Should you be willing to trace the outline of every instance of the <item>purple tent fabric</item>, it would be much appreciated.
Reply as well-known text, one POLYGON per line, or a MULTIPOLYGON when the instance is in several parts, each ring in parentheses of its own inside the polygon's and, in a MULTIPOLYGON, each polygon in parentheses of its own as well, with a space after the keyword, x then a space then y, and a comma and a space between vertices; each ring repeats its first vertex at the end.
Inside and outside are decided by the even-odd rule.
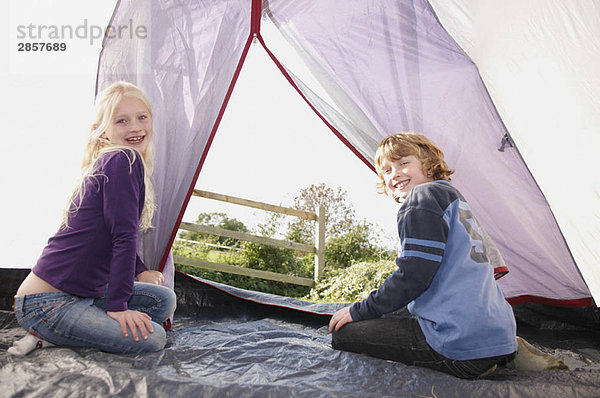
MULTIPOLYGON (((481 223, 496 243, 511 272, 499 282, 507 298, 530 296, 557 301, 589 301, 590 293, 571 256, 548 204, 516 148, 507 144, 503 151, 498 150, 507 132, 473 63, 441 26, 427 1, 338 0, 329 2, 271 0, 262 2, 262 13, 268 15, 313 71, 335 103, 328 104, 313 93, 305 83, 295 82, 311 103, 364 158, 372 160, 376 146, 381 138, 398 131, 421 131, 441 146, 451 167, 457 170, 453 181, 471 204, 481 223)), ((99 89, 121 78, 138 84, 146 91, 154 105, 157 157, 154 181, 159 208, 155 224, 157 228, 143 240, 143 259, 157 268, 166 251, 195 174, 201 164, 239 61, 243 61, 244 45, 249 43, 252 5, 261 3, 244 0, 209 2, 188 1, 120 1, 116 9, 112 24, 128 22, 147 25, 150 35, 144 39, 106 39, 99 67, 99 89)), ((293 65, 287 65, 286 69, 293 72, 293 65)))
MULTIPOLYGON (((566 300, 587 297, 589 293, 572 259, 547 203, 516 149, 512 147, 498 152, 502 139, 507 133, 480 78, 476 67, 463 53, 440 25, 426 1, 402 2, 339 1, 326 3, 270 1, 270 11, 276 24, 289 35, 296 35, 294 43, 305 47, 300 53, 320 57, 311 63, 324 64, 323 68, 332 72, 338 91, 333 99, 345 95, 369 115, 378 129, 379 139, 397 131, 417 131, 425 133, 443 148, 450 166, 458 170, 453 180, 470 202, 481 222, 497 244, 511 272, 500 282, 506 297, 530 295, 566 300)), ((365 156, 372 158, 374 152, 372 148, 365 156)))
MULTIPOLYGON (((145 26, 149 32, 147 37, 107 37, 104 42, 98 70, 98 91, 118 80, 125 80, 136 84, 146 92, 153 106, 156 156, 156 170, 153 176, 158 211, 153 222, 155 229, 143 236, 142 258, 150 269, 158 269, 182 206, 208 142, 249 32, 250 9, 248 1, 243 0, 222 2, 172 1, 153 2, 129 0, 118 2, 110 25, 117 26, 129 23, 133 26, 145 26)), ((172 286, 173 263, 170 255, 165 268, 168 284, 172 286)))

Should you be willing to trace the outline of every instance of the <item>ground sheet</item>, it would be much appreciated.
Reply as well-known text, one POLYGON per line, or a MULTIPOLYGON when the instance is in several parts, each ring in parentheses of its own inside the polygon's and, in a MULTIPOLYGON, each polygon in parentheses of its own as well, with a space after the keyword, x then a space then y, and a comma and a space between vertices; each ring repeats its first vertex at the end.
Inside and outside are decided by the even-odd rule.
POLYGON ((341 304, 313 304, 282 297, 251 292, 195 279, 179 273, 176 278, 178 308, 166 348, 158 353, 139 355, 114 355, 90 349, 51 348, 37 350, 24 357, 13 357, 6 352, 13 340, 25 333, 16 323, 12 312, 6 306, 11 300, 11 284, 23 278, 22 271, 2 270, 4 308, 0 314, 0 397, 97 396, 183 397, 188 396, 219 397, 333 397, 341 396, 372 397, 394 396, 427 397, 600 397, 600 338, 597 329, 575 325, 566 326, 562 322, 530 314, 535 308, 518 309, 530 322, 519 322, 519 333, 540 349, 560 357, 571 368, 567 371, 521 372, 509 369, 500 369, 484 380, 463 380, 437 372, 356 354, 336 351, 331 348, 331 337, 327 330, 328 315, 341 304))

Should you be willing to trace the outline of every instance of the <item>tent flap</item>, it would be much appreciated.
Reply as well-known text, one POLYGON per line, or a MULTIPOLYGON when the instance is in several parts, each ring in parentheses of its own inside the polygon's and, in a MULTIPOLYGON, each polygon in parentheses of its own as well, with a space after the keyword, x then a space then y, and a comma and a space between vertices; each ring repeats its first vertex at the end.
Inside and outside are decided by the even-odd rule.
POLYGON ((296 49, 346 118, 356 126, 367 126, 358 132, 347 128, 334 117, 330 120, 357 148, 363 148, 366 157, 372 159, 377 143, 386 136, 397 131, 415 131, 424 133, 441 146, 451 167, 457 170, 452 180, 470 203, 482 224, 497 244, 510 270, 500 283, 506 297, 543 297, 565 302, 590 297, 590 293, 573 259, 547 201, 515 146, 498 149, 508 132, 493 103, 475 65, 438 22, 437 17, 426 1, 355 1, 318 3, 297 1, 292 4, 281 0, 269 2, 269 14, 287 39, 296 49))

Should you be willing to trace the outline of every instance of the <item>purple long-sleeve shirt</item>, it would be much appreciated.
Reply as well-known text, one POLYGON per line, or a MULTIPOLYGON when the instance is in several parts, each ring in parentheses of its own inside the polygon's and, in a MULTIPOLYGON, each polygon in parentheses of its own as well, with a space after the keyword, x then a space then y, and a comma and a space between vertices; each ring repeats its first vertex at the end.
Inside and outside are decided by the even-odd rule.
POLYGON ((127 303, 133 291, 134 277, 147 269, 136 254, 136 247, 139 221, 144 203, 145 192, 143 164, 138 153, 132 164, 133 152, 118 150, 103 155, 98 161, 93 177, 88 177, 85 182, 85 191, 80 208, 69 220, 69 228, 59 230, 49 241, 37 263, 32 270, 34 274, 59 289, 77 296, 98 298, 103 295, 108 283, 106 311, 127 311, 127 303))

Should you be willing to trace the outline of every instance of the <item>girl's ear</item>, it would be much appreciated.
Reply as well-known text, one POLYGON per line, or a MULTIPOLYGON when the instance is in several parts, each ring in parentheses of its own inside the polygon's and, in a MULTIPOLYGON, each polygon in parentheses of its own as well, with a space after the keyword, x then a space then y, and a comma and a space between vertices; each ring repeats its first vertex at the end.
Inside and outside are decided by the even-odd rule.
MULTIPOLYGON (((98 124, 92 124, 91 129, 91 131, 95 131, 98 127, 98 124)), ((102 138, 106 139, 106 135, 104 131, 100 136, 100 138, 102 138)))
MULTIPOLYGON (((109 140, 106 134, 106 131, 102 132, 102 134, 100 134, 99 138, 100 138, 104 139, 109 140)), ((94 124, 93 129, 96 129, 97 127, 97 125, 95 125, 94 124)))

